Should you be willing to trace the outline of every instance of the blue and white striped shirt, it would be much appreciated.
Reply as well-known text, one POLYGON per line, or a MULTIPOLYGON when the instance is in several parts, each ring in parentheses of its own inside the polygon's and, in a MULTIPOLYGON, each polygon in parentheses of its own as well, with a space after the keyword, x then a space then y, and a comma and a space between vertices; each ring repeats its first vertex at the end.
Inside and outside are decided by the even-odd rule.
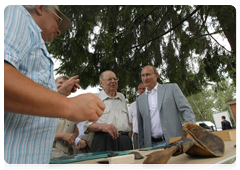
MULTIPOLYGON (((15 6, 7 6, 4 11, 4 60, 8 62, 24 75, 28 77, 37 83, 51 90, 57 91, 53 71, 53 62, 49 55, 44 42, 41 36, 41 30, 26 9, 22 6, 15 6)), ((23 163, 21 164, 49 163, 50 159, 51 149, 53 144, 57 123, 57 119, 19 114, 15 113, 5 112, 4 115, 4 158, 7 163, 23 163)))

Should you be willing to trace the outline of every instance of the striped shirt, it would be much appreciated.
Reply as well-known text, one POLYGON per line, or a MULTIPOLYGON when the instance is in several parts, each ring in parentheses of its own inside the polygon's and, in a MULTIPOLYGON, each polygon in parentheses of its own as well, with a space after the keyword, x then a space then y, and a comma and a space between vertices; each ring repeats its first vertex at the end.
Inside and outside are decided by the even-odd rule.
MULTIPOLYGON (((20 72, 37 83, 51 90, 57 91, 53 71, 53 62, 49 55, 44 42, 41 36, 41 30, 26 9, 22 6, 15 6, 7 6, 4 11, 4 61, 6 61, 16 68, 20 72)), ((4 114, 4 158, 7 163, 13 163, 15 164, 20 163, 24 164, 49 163, 50 159, 51 149, 53 144, 57 122, 57 118, 49 118, 6 112, 4 114)))

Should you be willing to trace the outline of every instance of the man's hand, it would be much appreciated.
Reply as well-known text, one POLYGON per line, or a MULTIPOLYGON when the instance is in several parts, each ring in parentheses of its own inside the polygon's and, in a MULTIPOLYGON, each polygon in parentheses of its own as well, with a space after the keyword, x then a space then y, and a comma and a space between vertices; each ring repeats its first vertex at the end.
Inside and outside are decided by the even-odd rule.
POLYGON ((63 144, 67 146, 70 146, 74 144, 75 142, 75 138, 76 138, 74 134, 72 133, 58 132, 55 134, 55 140, 59 140, 60 139, 64 141, 64 143, 63 144))
POLYGON ((75 147, 77 150, 85 148, 87 145, 85 140, 80 140, 78 143, 78 145, 75 145, 75 147))
POLYGON ((106 106, 105 105, 100 99, 100 98, 95 95, 91 93, 85 93, 87 94, 82 94, 75 97, 69 98, 67 98, 69 102, 70 105, 69 116, 67 119, 74 122, 79 122, 88 120, 91 121, 97 121, 99 117, 103 115, 103 112, 106 106))
POLYGON ((101 127, 101 131, 109 133, 111 135, 112 139, 116 139, 119 135, 118 136, 118 131, 116 127, 114 125, 110 124, 101 124, 101 125, 100 129, 101 127))
POLYGON ((73 133, 75 137, 76 138, 77 138, 79 134, 79 130, 76 124, 74 125, 74 129, 73 133))
POLYGON ((116 127, 115 126, 111 124, 97 123, 92 123, 88 128, 87 130, 92 132, 96 132, 100 131, 104 132, 109 133, 112 138, 112 139, 116 139, 119 135, 118 136, 118 131, 116 127))
POLYGON ((80 85, 79 87, 78 83, 80 80, 76 78, 80 77, 77 75, 72 77, 64 83, 63 84, 59 84, 57 87, 59 93, 65 96, 69 96, 73 91, 73 93, 77 91, 77 89, 80 89, 80 85))
POLYGON ((106 106, 96 95, 90 93, 77 96, 72 98, 68 98, 45 87, 35 82, 22 74, 11 65, 4 62, 4 111, 35 116, 47 117, 56 118, 64 118, 75 122, 79 122, 88 120, 93 121, 97 121, 100 116, 102 116, 104 110, 106 106))

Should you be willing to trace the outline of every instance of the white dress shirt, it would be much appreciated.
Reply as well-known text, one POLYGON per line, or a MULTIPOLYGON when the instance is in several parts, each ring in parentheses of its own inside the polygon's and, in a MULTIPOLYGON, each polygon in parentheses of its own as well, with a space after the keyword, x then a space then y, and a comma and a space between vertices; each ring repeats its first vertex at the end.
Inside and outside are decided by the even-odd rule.
MULTIPOLYGON (((103 89, 100 93, 94 94, 97 96, 101 99, 106 106, 106 107, 102 116, 100 117, 99 117, 98 121, 97 121, 93 123, 99 123, 112 124, 116 127, 118 131, 130 132, 131 130, 130 124, 129 122, 128 111, 126 101, 124 95, 120 93, 116 92, 117 93, 115 97, 113 98, 110 97, 106 94, 104 90, 103 89)), ((94 122, 88 121, 85 121, 87 122, 84 125, 84 131, 87 132, 88 127, 94 122)))
POLYGON ((152 137, 157 138, 161 137, 163 134, 162 128, 161 126, 160 115, 158 107, 157 89, 158 83, 157 83, 155 87, 150 91, 148 91, 147 87, 145 92, 148 98, 149 111, 151 123, 151 131, 152 137))
POLYGON ((80 141, 82 136, 84 135, 84 131, 83 127, 85 122, 81 122, 77 124, 78 130, 79 130, 79 134, 77 138, 75 140, 75 145, 77 145, 79 141, 80 141))
POLYGON ((138 133, 138 129, 137 114, 136 105, 136 101, 132 103, 129 108, 129 119, 130 123, 134 124, 133 125, 133 131, 134 133, 138 133))

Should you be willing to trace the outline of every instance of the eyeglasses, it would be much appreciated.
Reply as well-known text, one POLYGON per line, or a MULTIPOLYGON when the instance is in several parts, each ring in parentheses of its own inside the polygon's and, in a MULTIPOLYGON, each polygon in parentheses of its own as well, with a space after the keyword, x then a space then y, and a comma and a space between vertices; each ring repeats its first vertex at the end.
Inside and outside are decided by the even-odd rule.
POLYGON ((119 80, 119 78, 110 78, 108 79, 103 79, 101 80, 106 80, 107 82, 116 81, 118 82, 119 80))
POLYGON ((60 25, 61 21, 62 23, 62 18, 57 15, 54 11, 50 9, 51 12, 56 15, 59 19, 58 25, 60 25))

